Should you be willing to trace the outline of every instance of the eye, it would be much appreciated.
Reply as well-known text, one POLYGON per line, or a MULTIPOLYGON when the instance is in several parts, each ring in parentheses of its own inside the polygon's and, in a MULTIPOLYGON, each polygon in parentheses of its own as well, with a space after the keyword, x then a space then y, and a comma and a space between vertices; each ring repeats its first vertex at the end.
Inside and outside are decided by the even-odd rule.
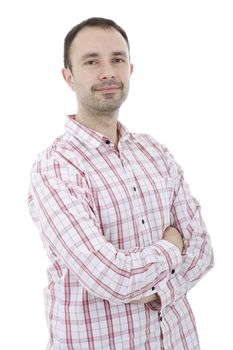
POLYGON ((114 61, 116 63, 121 63, 125 61, 121 58, 115 58, 114 61))
POLYGON ((97 61, 95 60, 90 60, 86 62, 85 61, 85 65, 93 65, 97 64, 97 61))

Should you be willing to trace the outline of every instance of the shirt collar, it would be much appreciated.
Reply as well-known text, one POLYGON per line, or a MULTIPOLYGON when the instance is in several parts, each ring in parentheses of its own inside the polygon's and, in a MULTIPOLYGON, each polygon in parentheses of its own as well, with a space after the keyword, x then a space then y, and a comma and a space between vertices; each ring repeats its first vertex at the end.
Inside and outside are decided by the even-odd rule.
MULTIPOLYGON (((92 129, 87 127, 75 119, 75 115, 68 115, 67 118, 65 126, 66 131, 73 135, 75 137, 82 142, 83 142, 89 146, 89 147, 98 148, 101 144, 105 143, 108 138, 100 133, 92 129)), ((127 140, 130 136, 131 135, 127 129, 123 124, 118 121, 119 138, 119 142, 122 142, 127 140)))

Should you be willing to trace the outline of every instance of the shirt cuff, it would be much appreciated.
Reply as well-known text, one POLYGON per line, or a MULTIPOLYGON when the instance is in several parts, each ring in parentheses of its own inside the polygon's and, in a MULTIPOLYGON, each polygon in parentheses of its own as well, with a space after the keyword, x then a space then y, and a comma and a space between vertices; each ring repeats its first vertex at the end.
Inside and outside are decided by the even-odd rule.
POLYGON ((168 282, 172 280, 173 276, 175 277, 176 274, 179 270, 181 266, 182 262, 182 256, 180 250, 173 244, 165 240, 160 241, 156 242, 155 247, 160 247, 164 254, 167 260, 169 268, 168 271, 168 275, 165 282, 163 280, 160 286, 154 286, 153 291, 158 295, 158 299, 154 301, 150 302, 146 304, 151 310, 156 311, 160 311, 165 308, 169 304, 175 301, 175 292, 173 288, 168 288, 168 282))
POLYGON ((173 274, 181 267, 182 261, 182 256, 180 250, 173 244, 165 240, 159 240, 161 241, 157 241, 155 245, 154 243, 154 248, 155 246, 157 250, 159 248, 162 253, 166 259, 168 266, 168 275, 173 274))

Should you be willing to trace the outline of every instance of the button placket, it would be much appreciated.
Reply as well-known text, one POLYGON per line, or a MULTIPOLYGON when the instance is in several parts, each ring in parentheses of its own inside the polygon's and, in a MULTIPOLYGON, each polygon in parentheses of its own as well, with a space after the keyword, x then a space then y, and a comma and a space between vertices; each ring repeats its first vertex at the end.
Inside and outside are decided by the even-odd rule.
POLYGON ((158 313, 159 321, 162 322, 163 318, 161 312, 158 313))
POLYGON ((147 219, 143 218, 144 212, 142 202, 140 196, 140 192, 137 183, 137 181, 131 181, 136 178, 135 177, 133 170, 131 159, 130 157, 127 157, 127 153, 126 155, 122 149, 121 153, 121 157, 124 161, 124 170, 128 173, 129 171, 129 178, 132 180, 127 184, 132 196, 132 203, 133 215, 137 223, 136 224, 138 227, 138 238, 141 246, 145 246, 149 244, 147 240, 145 241, 146 220, 147 219))

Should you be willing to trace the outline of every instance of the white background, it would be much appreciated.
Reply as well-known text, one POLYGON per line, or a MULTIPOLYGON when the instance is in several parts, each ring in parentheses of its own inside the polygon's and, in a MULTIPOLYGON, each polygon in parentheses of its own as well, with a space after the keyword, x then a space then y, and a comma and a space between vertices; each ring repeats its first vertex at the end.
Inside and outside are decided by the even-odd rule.
POLYGON ((65 84, 61 75, 63 48, 63 39, 72 26, 90 16, 101 16, 113 19, 125 29, 130 39, 132 62, 136 66, 131 81, 130 97, 121 109, 120 120, 132 131, 149 133, 168 147, 183 168, 193 194, 201 202, 203 215, 210 233, 215 253, 215 268, 190 292, 189 297, 197 320, 202 350, 233 349, 232 333, 233 291, 231 281, 233 276, 232 203, 232 153, 233 149, 231 120, 233 115, 232 97, 233 89, 233 18, 232 1, 178 1, 71 1, 67 0, 13 1, 8 0, 0 4, 0 87, 1 91, 0 114, 1 209, 0 296, 0 348, 6 350, 44 350, 48 334, 44 317, 43 290, 47 283, 46 270, 48 262, 36 229, 29 216, 27 205, 27 193, 30 168, 37 154, 64 131, 65 115, 76 112, 76 98, 65 84))

